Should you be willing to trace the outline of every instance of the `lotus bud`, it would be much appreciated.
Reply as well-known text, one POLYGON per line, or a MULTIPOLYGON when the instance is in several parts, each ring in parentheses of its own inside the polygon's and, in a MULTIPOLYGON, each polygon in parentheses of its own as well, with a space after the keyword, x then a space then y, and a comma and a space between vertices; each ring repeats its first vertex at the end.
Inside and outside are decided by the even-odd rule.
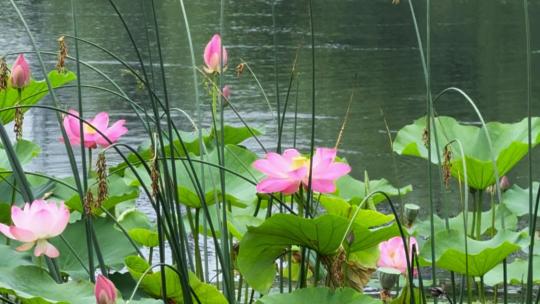
POLYGON ((7 88, 9 76, 9 70, 4 58, 2 56, 0 59, 0 90, 3 90, 7 88))
POLYGON ((414 223, 417 217, 420 208, 421 207, 415 204, 409 203, 410 204, 405 204, 404 207, 403 219, 407 227, 411 227, 414 223))
POLYGON ((231 93, 230 87, 229 85, 225 85, 222 90, 223 102, 224 106, 227 106, 229 102, 229 100, 231 93))
POLYGON ((399 270, 391 268, 379 268, 378 271, 378 275, 379 281, 381 285, 381 288, 385 290, 390 290, 396 285, 399 280, 400 274, 401 274, 399 270))
POLYGON ((21 89, 27 86, 30 82, 30 76, 31 74, 29 66, 23 54, 20 54, 17 58, 11 69, 11 84, 14 88, 21 89))
POLYGON ((116 303, 117 293, 116 288, 112 281, 111 281, 102 275, 98 275, 97 277, 94 291, 96 299, 96 304, 112 304, 116 303))
POLYGON ((205 72, 209 74, 220 73, 222 72, 221 65, 225 69, 227 62, 228 57, 226 48, 222 47, 220 34, 215 34, 205 47, 204 54, 204 61, 206 66, 204 68, 205 72))
POLYGON ((500 180, 499 185, 502 192, 503 190, 503 192, 507 190, 511 187, 511 184, 507 176, 505 174, 500 180))

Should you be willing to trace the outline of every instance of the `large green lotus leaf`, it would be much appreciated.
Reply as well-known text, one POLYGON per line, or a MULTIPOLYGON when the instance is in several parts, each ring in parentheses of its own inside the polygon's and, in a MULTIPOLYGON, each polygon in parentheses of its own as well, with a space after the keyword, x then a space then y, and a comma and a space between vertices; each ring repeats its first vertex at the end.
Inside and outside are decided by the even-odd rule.
MULTIPOLYGON (((397 225, 394 221, 394 216, 381 213, 375 210, 365 209, 360 209, 356 215, 353 229, 351 237, 352 241, 349 248, 350 252, 365 250, 377 245, 382 241, 388 240, 392 237, 399 235, 399 230, 397 225)), ((322 196, 320 200, 321 205, 328 213, 342 217, 348 220, 352 219, 358 207, 349 203, 342 198, 331 196, 322 196)))
POLYGON ((248 227, 252 226, 257 226, 261 225, 264 221, 264 219, 260 217, 255 217, 251 215, 233 215, 228 221, 228 228, 230 232, 236 239, 241 240, 245 234, 248 230, 248 227))
MULTIPOLYGON (((522 188, 517 185, 513 185, 510 189, 503 193, 502 198, 502 203, 514 214, 518 216, 529 215, 529 190, 527 187, 526 189, 522 188)), ((533 182, 533 203, 534 203, 538 192, 539 182, 533 182)))
POLYGON ((382 303, 381 301, 360 293, 350 288, 341 288, 334 290, 332 290, 326 287, 308 287, 310 288, 298 289, 291 293, 277 294, 273 294, 260 298, 257 302, 257 304, 281 304, 285 303, 304 304, 324 303, 327 304, 371 304, 382 303))
MULTIPOLYGON (((114 284, 117 289, 121 295, 122 298, 126 299, 130 299, 131 296, 136 287, 136 282, 131 276, 129 272, 122 273, 116 272, 115 273, 109 274, 109 278, 114 284)), ((138 288, 130 303, 141 304, 154 304, 163 303, 162 300, 150 298, 144 298, 148 296, 139 288, 138 288)), ((120 304, 125 302, 119 302, 120 304)))
MULTIPOLYGON (((224 145, 237 145, 252 137, 252 135, 246 127, 237 127, 228 125, 224 125, 224 145)), ((179 131, 180 136, 188 153, 198 156, 195 158, 199 159, 200 151, 199 133, 195 131, 188 132, 184 131, 179 131)), ((203 129, 202 134, 203 142, 207 151, 214 151, 215 133, 213 129, 203 129)), ((151 161, 153 153, 149 142, 138 148, 138 152, 145 161, 151 161)), ((176 135, 173 143, 175 156, 185 157, 186 153, 176 135)), ((127 165, 124 161, 116 166, 111 168, 111 172, 116 173, 124 172, 127 166, 127 165)), ((128 161, 134 165, 138 165, 141 161, 131 152, 128 156, 128 161)), ((171 155, 169 141, 165 139, 165 153, 168 157, 171 155)), ((252 132, 257 136, 262 134, 262 132, 251 127, 252 132)))
MULTIPOLYGON (((139 195, 139 187, 128 184, 130 180, 114 173, 107 178, 108 188, 108 195, 102 204, 103 207, 110 210, 118 204, 136 199, 139 195)), ((57 184, 53 193, 54 197, 65 202, 66 205, 72 209, 82 213, 83 209, 79 195, 71 189, 61 184, 57 184)), ((95 200, 97 197, 98 186, 94 177, 88 179, 88 183, 93 194, 95 200)), ((74 188, 75 184, 73 177, 64 178, 64 181, 73 186, 74 188)), ((92 210, 98 215, 103 212, 100 210, 92 210)))
POLYGON ((138 228, 153 229, 153 226, 150 220, 146 214, 142 212, 135 208, 130 209, 126 210, 120 214, 117 218, 117 220, 122 227, 127 231, 132 230, 130 229, 138 228))
MULTIPOLYGON (((25 265, 33 265, 31 253, 27 252, 20 252, 16 251, 12 246, 4 245, 4 239, 6 238, 1 237, 0 240, 3 244, 0 244, 0 269, 8 268, 12 268, 16 266, 25 265)), ((2 276, 1 271, 0 272, 0 276, 2 276)))
MULTIPOLYGON (((341 198, 345 199, 354 204, 359 204, 366 196, 366 187, 365 183, 354 178, 349 175, 347 175, 340 178, 336 181, 337 193, 341 198)), ((412 186, 408 185, 401 188, 397 188, 391 185, 389 181, 385 179, 381 179, 377 180, 370 180, 368 186, 369 192, 374 192, 379 191, 384 192, 391 197, 400 195, 404 195, 412 191, 412 186)), ((386 199, 384 195, 380 194, 376 194, 371 197, 374 204, 384 201, 386 199)))
MULTIPOLYGON (((518 285, 527 279, 528 260, 520 259, 516 259, 511 263, 507 265, 507 273, 508 283, 518 285)), ((499 264, 484 276, 484 283, 490 286, 494 286, 503 283, 503 273, 503 265, 499 264)), ((536 255, 533 264, 533 269, 536 270, 540 269, 540 257, 536 255)), ((540 274, 537 270, 533 274, 534 284, 540 284, 540 274)))
MULTIPOLYGON (((45 80, 36 81, 32 79, 29 85, 22 90, 20 100, 19 98, 19 94, 17 89, 10 87, 5 90, 0 90, 0 109, 7 108, 15 106, 19 100, 19 105, 33 105, 37 103, 49 93, 47 85, 45 80)), ((50 72, 47 76, 53 88, 58 88, 76 79, 76 75, 72 72, 60 73, 55 70, 50 72)), ((4 125, 14 120, 15 110, 9 110, 0 112, 0 120, 4 125)), ((29 108, 23 108, 24 113, 29 110, 29 108)))
POLYGON ((276 273, 274 261, 281 255, 285 253, 286 248, 291 245, 298 245, 308 247, 323 255, 333 255, 339 247, 348 225, 348 221, 344 218, 333 215, 326 215, 313 219, 307 219, 288 214, 276 214, 257 227, 249 227, 240 243, 237 263, 240 271, 250 286, 261 293, 266 294, 272 285, 276 273))
MULTIPOLYGON (((441 154, 445 145, 452 140, 457 139, 462 143, 466 159, 468 183, 470 187, 477 189, 483 189, 495 183, 495 177, 491 154, 485 132, 481 127, 461 124, 452 117, 439 116, 435 119, 439 149, 441 154)), ((493 146, 493 153, 495 157, 499 176, 503 176, 513 168, 528 152, 528 131, 527 120, 525 119, 519 122, 511 124, 495 122, 491 122, 486 124, 493 146)), ((423 136, 426 125, 426 117, 415 120, 411 125, 404 126, 398 133, 393 144, 394 150, 397 154, 428 158, 428 151, 423 141, 423 136)), ((454 177, 464 180, 462 163, 463 159, 456 145, 453 151, 452 167, 451 172, 454 177)), ((540 143, 540 118, 534 117, 532 121, 532 131, 533 147, 540 143)), ((432 151, 432 163, 438 163, 435 144, 435 136, 431 133, 432 151)))
MULTIPOLYGON (((341 198, 332 196, 328 196, 321 196, 320 201, 322 207, 329 213, 350 219, 355 213, 358 207, 341 198)), ((388 224, 394 220, 394 216, 381 213, 375 210, 365 209, 360 209, 355 218, 355 223, 362 227, 370 228, 388 224)))
POLYGON ((157 232, 149 229, 141 228, 135 228, 130 230, 129 231, 128 233, 131 238, 132 239, 139 244, 148 247, 155 247, 159 245, 159 236, 157 232))
MULTIPOLYGON (((30 161, 41 153, 41 148, 36 144, 30 141, 24 139, 17 141, 13 144, 13 147, 21 165, 29 163, 30 161)), ((0 171, 10 171, 12 170, 5 150, 3 146, 4 145, 0 145, 0 171)))
MULTIPOLYGON (((219 292, 215 286, 201 282, 191 271, 189 274, 189 282, 191 287, 199 300, 201 304, 225 304, 228 302, 223 295, 219 292)), ((174 271, 167 267, 165 270, 165 278, 167 290, 167 298, 176 301, 175 303, 183 303, 181 283, 180 284, 180 279, 174 271)), ((141 287, 151 296, 157 298, 161 298, 162 284, 160 271, 150 272, 142 278, 141 287)), ((130 256, 125 259, 126 265, 130 273, 135 280, 139 280, 150 266, 146 261, 138 256, 130 256)))
MULTIPOLYGON (((518 219, 515 214, 512 214, 505 206, 497 205, 495 208, 495 230, 498 231, 503 229, 502 225, 501 216, 504 215, 505 229, 514 230, 517 226, 518 219)), ((491 209, 486 211, 482 212, 481 219, 481 234, 491 233, 492 229, 493 209, 491 209)), ((414 226, 414 234, 419 236, 430 235, 430 223, 428 219, 424 221, 418 221, 418 224, 414 226)), ((462 232, 464 231, 463 218, 463 213, 459 213, 458 215, 449 219, 449 225, 450 229, 462 232)), ((444 219, 443 219, 434 214, 434 223, 436 232, 445 230, 446 228, 444 219)), ((468 211, 467 222, 467 229, 471 232, 474 213, 468 211)))
MULTIPOLYGON (((468 238, 468 273, 472 276, 482 276, 501 262, 512 253, 521 248, 518 244, 523 236, 519 233, 508 231, 500 231, 492 239, 484 241, 479 241, 468 238)), ((464 236, 461 231, 453 230, 442 231, 435 234, 436 245, 435 252, 436 265, 440 268, 462 274, 466 274, 466 256, 464 246, 464 236)), ((430 241, 427 241, 419 254, 422 261, 426 265, 431 265, 431 250, 430 241)))
POLYGON ((88 280, 72 280, 66 283, 61 284, 57 284, 45 270, 36 266, 24 265, 11 268, 0 268, 0 293, 4 293, 13 295, 24 304, 44 304, 48 303, 67 304, 91 304, 95 303, 95 297, 93 291, 93 286, 88 280))
MULTIPOLYGON (((134 254, 136 251, 123 233, 114 227, 114 222, 100 218, 93 219, 94 230, 105 262, 111 269, 120 270, 123 266, 124 257, 134 254)), ((86 240, 85 223, 81 220, 69 225, 62 235, 75 251, 77 255, 86 265, 88 262, 88 258, 86 240)), ((57 260, 61 270, 69 274, 73 277, 82 278, 86 278, 89 276, 77 259, 62 240, 57 238, 50 241, 60 250, 60 256, 57 260)), ((97 255, 94 254, 94 260, 97 255)))

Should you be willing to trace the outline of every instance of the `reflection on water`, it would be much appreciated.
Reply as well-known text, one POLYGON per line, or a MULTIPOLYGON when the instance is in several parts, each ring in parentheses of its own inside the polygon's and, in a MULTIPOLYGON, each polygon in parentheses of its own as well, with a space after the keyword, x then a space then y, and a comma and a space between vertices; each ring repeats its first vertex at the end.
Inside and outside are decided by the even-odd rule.
MULTIPOLYGON (((425 107, 425 88, 416 40, 407 2, 395 6, 388 0, 339 0, 335 1, 314 1, 314 23, 316 35, 316 145, 333 146, 352 91, 354 95, 350 118, 341 146, 341 153, 353 166, 355 175, 361 177, 366 169, 372 179, 385 177, 398 184, 412 183, 416 190, 405 200, 425 204, 425 162, 403 157, 394 158, 390 150, 383 120, 382 112, 393 131, 424 114, 425 107)), ((521 2, 498 0, 455 0, 433 2, 431 63, 434 93, 448 86, 459 86, 474 98, 487 120, 517 121, 526 115, 523 18, 521 2)), ((233 89, 232 100, 248 122, 266 132, 263 142, 271 148, 276 142, 275 124, 262 94, 247 72, 240 78, 235 77, 233 67, 243 59, 248 62, 261 81, 275 109, 274 60, 277 60, 281 104, 285 99, 292 63, 298 51, 299 94, 295 87, 291 94, 291 102, 298 98, 298 145, 305 153, 309 144, 311 108, 311 68, 309 26, 304 1, 278 1, 276 5, 276 48, 273 47, 272 1, 231 1, 226 1, 224 40, 229 50, 230 66, 225 80, 233 89)), ((170 99, 173 105, 194 114, 193 84, 188 46, 178 1, 158 1, 159 28, 162 40, 170 99)), ((80 1, 80 36, 105 47, 136 66, 138 61, 122 26, 107 0, 80 1)), ((60 34, 72 34, 71 7, 63 0, 37 1, 17 1, 42 50, 56 51, 56 39, 60 34)), ((57 123, 53 113, 43 110, 32 110, 26 119, 26 136, 38 142, 43 148, 42 157, 33 165, 37 170, 60 175, 70 172, 64 149, 58 140, 57 123)), ((124 141, 135 146, 144 140, 143 130, 127 103, 120 98, 95 89, 84 88, 82 97, 88 114, 107 109, 114 119, 127 118, 130 131, 124 141)), ((150 11, 144 1, 116 0, 146 61, 151 57, 154 65, 157 61, 150 11)), ((202 65, 202 51, 205 43, 219 28, 219 6, 217 1, 186 1, 198 62, 202 65)), ((119 64, 103 52, 81 43, 81 59, 108 74, 131 98, 140 103, 146 103, 146 93, 136 89, 135 79, 119 64)), ((9 3, 3 0, 0 15, 0 53, 32 50, 29 40, 9 3)), ((463 101, 454 96, 449 96, 436 103, 437 113, 452 115, 467 121, 477 120, 463 101)), ((83 68, 82 83, 114 89, 112 85, 88 68, 83 68)), ((58 92, 64 107, 76 106, 75 89, 69 88, 58 92)), ((286 122, 285 145, 292 145, 293 118, 289 116, 286 122)), ((425 23, 424 1, 415 1, 421 29, 425 23)), ((539 41, 533 36, 533 62, 538 66, 539 41)), ((189 130, 189 121, 174 112, 178 125, 189 130)), ((513 173, 514 178, 524 178, 526 172, 522 164, 513 173)), ((56 57, 44 55, 47 68, 53 68, 56 57)), ((540 14, 540 4, 530 3, 531 15, 540 14)), ((238 118, 228 112, 225 119, 232 124, 239 124, 238 118)), ((35 57, 30 55, 35 75, 39 75, 35 57)), ((532 18, 532 30, 538 29, 538 18, 532 18)), ((538 96, 539 86, 536 81, 533 94, 538 96)), ((73 42, 69 40, 70 54, 74 54, 73 42)), ((159 72, 153 77, 159 86, 159 72)))

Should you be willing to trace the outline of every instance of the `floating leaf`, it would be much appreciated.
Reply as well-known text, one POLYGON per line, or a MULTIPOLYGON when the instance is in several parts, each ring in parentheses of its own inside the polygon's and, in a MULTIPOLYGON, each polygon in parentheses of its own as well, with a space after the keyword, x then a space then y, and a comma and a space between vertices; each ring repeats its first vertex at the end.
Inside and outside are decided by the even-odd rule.
POLYGON ((281 304, 285 303, 304 304, 322 303, 329 304, 371 304, 382 303, 381 301, 355 291, 349 288, 341 288, 334 290, 332 290, 326 287, 310 287, 308 288, 298 289, 291 293, 277 294, 273 294, 260 298, 257 302, 257 304, 281 304))
MULTIPOLYGON (((463 146, 466 161, 468 182, 469 186, 476 189, 484 189, 495 183, 495 177, 492 158, 485 132, 481 127, 461 124, 452 117, 439 116, 435 120, 439 149, 439 153, 443 151, 445 145, 454 139, 458 139, 463 146)), ((528 152, 528 133, 527 118, 512 124, 492 122, 486 124, 493 146, 493 154, 496 160, 499 176, 503 176, 513 168, 528 152)), ((428 158, 428 151, 423 141, 423 136, 426 125, 426 117, 415 120, 411 125, 404 126, 398 133, 393 144, 394 150, 397 154, 428 158)), ((462 163, 463 159, 457 147, 453 154, 451 174, 455 177, 464 180, 462 163)), ((540 118, 534 117, 532 121, 532 143, 533 147, 540 143, 540 118)), ((431 133, 432 153, 431 159, 434 164, 438 161, 435 144, 435 136, 431 133)))
MULTIPOLYGON (((466 273, 466 259, 468 256, 468 274, 471 276, 482 276, 504 260, 506 257, 520 248, 519 242, 523 236, 519 233, 508 231, 501 231, 490 240, 482 241, 475 240, 468 238, 468 255, 465 254, 464 243, 465 242, 464 235, 461 231, 453 230, 442 231, 435 234, 436 245, 435 252, 436 265, 440 268, 462 274, 466 273)), ((429 240, 421 250, 420 256, 426 266, 431 263, 431 248, 429 240)))

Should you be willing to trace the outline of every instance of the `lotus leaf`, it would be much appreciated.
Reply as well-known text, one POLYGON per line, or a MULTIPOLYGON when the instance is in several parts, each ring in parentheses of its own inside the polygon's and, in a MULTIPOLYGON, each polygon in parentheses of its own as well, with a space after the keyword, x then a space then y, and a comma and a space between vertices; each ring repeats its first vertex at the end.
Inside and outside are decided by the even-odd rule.
MULTIPOLYGON (((491 122, 486 124, 487 129, 491 138, 493 149, 491 153, 485 131, 480 127, 462 124, 452 117, 439 116, 435 120, 439 150, 442 154, 445 145, 454 139, 458 139, 463 146, 465 157, 460 156, 457 146, 453 151, 452 166, 451 170, 452 176, 464 180, 462 161, 466 159, 468 184, 471 188, 484 189, 495 183, 495 174, 493 166, 492 155, 495 158, 499 176, 503 176, 513 168, 528 152, 528 132, 527 119, 514 123, 491 122)), ((404 127, 398 132, 393 145, 394 149, 397 154, 428 158, 428 151, 423 141, 423 136, 426 125, 426 118, 422 117, 416 120, 411 124, 404 127)), ((540 118, 534 117, 532 121, 532 131, 533 147, 540 143, 540 118)), ((431 152, 431 161, 436 164, 438 160, 436 153, 435 136, 431 134, 432 147, 431 152)))

